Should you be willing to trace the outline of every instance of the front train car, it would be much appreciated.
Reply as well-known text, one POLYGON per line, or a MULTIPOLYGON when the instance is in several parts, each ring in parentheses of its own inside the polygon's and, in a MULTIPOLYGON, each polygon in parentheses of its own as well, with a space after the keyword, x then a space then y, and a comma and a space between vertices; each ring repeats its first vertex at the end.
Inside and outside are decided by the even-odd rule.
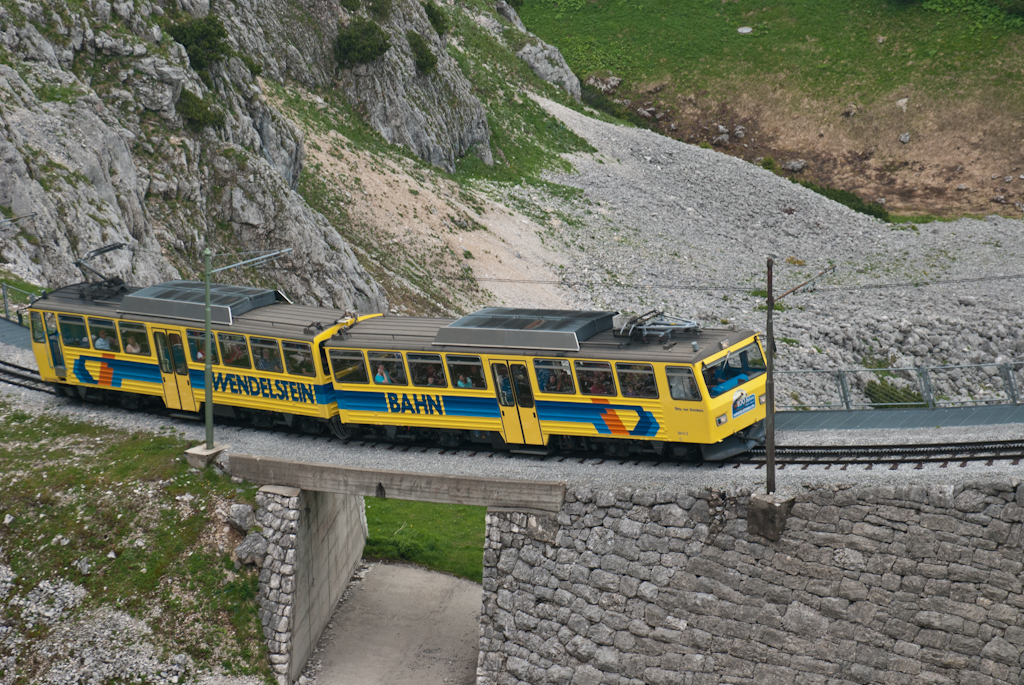
POLYGON ((458 319, 382 317, 349 321, 327 344, 339 413, 332 426, 341 437, 368 430, 393 438, 433 438, 446 445, 474 442, 516 449, 561 448, 603 452, 611 457, 647 453, 682 456, 698 454, 707 461, 721 460, 747 450, 764 436, 766 370, 762 349, 755 331, 702 329, 692 321, 679 324, 657 316, 638 317, 615 324, 615 312, 487 308, 458 319))

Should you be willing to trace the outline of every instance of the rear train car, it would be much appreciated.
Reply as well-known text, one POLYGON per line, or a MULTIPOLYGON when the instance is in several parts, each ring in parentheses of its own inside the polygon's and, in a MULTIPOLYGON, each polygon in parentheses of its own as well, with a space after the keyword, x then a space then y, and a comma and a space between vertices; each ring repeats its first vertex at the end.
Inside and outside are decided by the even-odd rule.
MULTIPOLYGON (((81 284, 52 291, 29 307, 33 349, 43 379, 54 384, 65 395, 86 399, 117 400, 129 410, 150 403, 188 414, 201 412, 205 398, 205 286, 202 282, 173 281, 141 289, 100 284, 81 284)), ((290 425, 311 433, 321 432, 337 411, 322 343, 338 330, 336 310, 290 304, 279 292, 264 289, 211 285, 212 344, 211 349, 213 398, 216 415, 251 421, 256 426, 290 425)))

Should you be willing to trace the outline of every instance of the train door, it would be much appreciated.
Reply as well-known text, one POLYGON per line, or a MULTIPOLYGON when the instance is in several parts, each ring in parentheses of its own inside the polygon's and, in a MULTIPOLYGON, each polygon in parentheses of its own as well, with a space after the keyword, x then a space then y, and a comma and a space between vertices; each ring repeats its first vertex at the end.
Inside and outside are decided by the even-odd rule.
POLYGON ((154 329, 154 339, 163 383, 165 400, 168 408, 196 412, 197 408, 189 379, 189 374, 184 346, 181 334, 175 331, 167 331, 154 329))
POLYGON ((506 442, 511 443, 517 442, 533 445, 540 445, 544 444, 528 374, 524 363, 512 361, 492 362, 492 371, 498 396, 506 442))
POLYGON ((57 325, 56 315, 51 312, 45 312, 44 315, 46 335, 50 356, 50 360, 56 375, 61 378, 67 377, 66 369, 60 344, 60 338, 57 325))
POLYGON ((51 313, 46 313, 47 317, 45 325, 42 312, 32 311, 30 317, 33 346, 38 344, 41 348, 33 350, 37 358, 45 358, 49 367, 55 375, 62 377, 66 376, 62 354, 60 348, 55 316, 51 313))

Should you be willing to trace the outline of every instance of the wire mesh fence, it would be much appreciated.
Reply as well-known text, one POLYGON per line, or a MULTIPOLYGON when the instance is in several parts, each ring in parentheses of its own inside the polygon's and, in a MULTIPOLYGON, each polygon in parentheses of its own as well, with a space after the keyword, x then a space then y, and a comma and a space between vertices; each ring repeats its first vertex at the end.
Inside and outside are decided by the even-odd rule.
POLYGON ((776 407, 780 410, 847 410, 885 408, 927 408, 1019 404, 1024 402, 1024 360, 988 364, 824 370, 780 370, 775 372, 775 389, 776 407))

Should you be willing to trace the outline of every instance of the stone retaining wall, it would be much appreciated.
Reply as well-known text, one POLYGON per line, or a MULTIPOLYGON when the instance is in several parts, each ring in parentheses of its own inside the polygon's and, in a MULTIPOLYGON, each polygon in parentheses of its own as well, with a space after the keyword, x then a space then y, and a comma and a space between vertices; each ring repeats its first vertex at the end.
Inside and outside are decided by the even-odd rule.
POLYGON ((265 486, 257 492, 256 521, 261 527, 268 544, 259 579, 258 603, 272 668, 280 685, 290 685, 298 678, 361 557, 367 533, 364 504, 361 496, 306 491, 288 487, 265 486))
POLYGON ((659 493, 621 489, 616 492, 571 491, 556 519, 513 513, 489 513, 484 561, 484 600, 477 684, 648 685, 734 683, 851 685, 857 683, 981 685, 1021 682, 1024 641, 1024 597, 1021 584, 1024 492, 1017 482, 995 481, 962 486, 821 488, 799 491, 783 536, 775 543, 748 533, 745 518, 749 491, 659 493))

